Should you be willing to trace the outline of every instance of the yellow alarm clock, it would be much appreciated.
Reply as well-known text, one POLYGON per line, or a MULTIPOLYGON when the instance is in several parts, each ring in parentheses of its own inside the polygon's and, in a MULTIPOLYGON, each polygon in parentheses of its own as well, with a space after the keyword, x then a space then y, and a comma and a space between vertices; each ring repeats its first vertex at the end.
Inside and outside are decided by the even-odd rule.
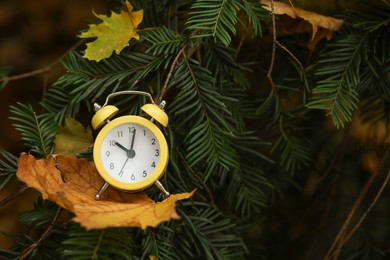
POLYGON ((109 185, 121 190, 130 192, 134 192, 142 190, 154 184, 168 197, 169 193, 158 180, 162 176, 166 169, 168 161, 168 146, 164 134, 154 122, 156 121, 164 127, 168 126, 168 117, 163 109, 165 105, 164 101, 159 105, 155 104, 152 97, 149 93, 140 91, 122 91, 108 95, 103 106, 94 103, 96 113, 92 119, 92 126, 95 130, 106 124, 100 131, 97 136, 94 144, 93 153, 94 163, 101 177, 105 180, 105 184, 101 188, 95 196, 96 201, 100 199, 102 194, 109 185), (119 110, 115 106, 107 105, 110 98, 121 95, 130 95, 144 95, 151 101, 142 106, 140 109, 152 118, 149 120, 141 116, 131 115, 122 116, 111 120, 119 110))

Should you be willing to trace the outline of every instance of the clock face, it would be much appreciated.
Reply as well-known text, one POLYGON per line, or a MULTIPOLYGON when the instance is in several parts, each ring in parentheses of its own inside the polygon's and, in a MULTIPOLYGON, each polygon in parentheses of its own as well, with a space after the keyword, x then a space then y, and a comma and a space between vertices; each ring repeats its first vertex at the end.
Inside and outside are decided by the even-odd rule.
MULTIPOLYGON (((102 177, 110 184, 118 188, 129 190, 135 190, 142 189, 154 183, 161 175, 165 169, 167 159, 166 142, 160 130, 152 123, 144 118, 136 117, 138 122, 127 122, 123 119, 118 121, 114 120, 102 129, 96 140, 94 150, 94 155, 95 163, 102 177), (163 144, 163 149, 160 148, 163 144)), ((128 119, 133 116, 127 116, 128 119)))

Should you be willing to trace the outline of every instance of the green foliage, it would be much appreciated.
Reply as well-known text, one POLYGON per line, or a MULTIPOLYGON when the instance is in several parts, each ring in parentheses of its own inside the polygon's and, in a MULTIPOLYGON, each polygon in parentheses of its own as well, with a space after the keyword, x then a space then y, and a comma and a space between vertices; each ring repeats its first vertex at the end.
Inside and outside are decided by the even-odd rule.
MULTIPOLYGON (((51 112, 56 113, 56 121, 61 122, 65 115, 75 117, 79 111, 80 105, 88 100, 94 101, 99 97, 105 93, 118 91, 130 86, 144 78, 152 71, 156 70, 161 64, 163 60, 145 53, 131 52, 125 53, 120 56, 115 55, 98 63, 84 59, 77 52, 72 52, 67 56, 67 61, 64 65, 67 72, 64 76, 62 76, 46 94, 41 103, 44 108, 51 112), (121 85, 126 79, 127 81, 126 85, 121 85)), ((88 101, 87 107, 91 107, 88 101)))
POLYGON ((9 118, 16 121, 13 125, 21 134, 23 140, 28 148, 33 152, 37 153, 37 155, 41 157, 45 157, 49 154, 54 150, 54 140, 57 126, 54 121, 54 114, 49 113, 38 116, 34 111, 32 107, 24 104, 18 103, 18 106, 11 106, 11 113, 15 115, 9 118))
POLYGON ((2 149, 0 149, 0 190, 2 190, 7 184, 16 179, 17 158, 12 154, 2 149))
POLYGON ((100 230, 86 230, 78 225, 73 224, 68 232, 68 238, 63 243, 65 249, 60 253, 63 257, 71 259, 132 259, 133 243, 131 234, 128 229, 115 228, 100 230))
POLYGON ((390 71, 389 64, 389 58, 390 53, 389 48, 385 47, 389 39, 388 27, 387 22, 390 19, 388 9, 375 9, 368 7, 371 12, 361 13, 348 13, 345 17, 348 24, 344 29, 338 39, 328 44, 318 60, 315 74, 319 79, 317 85, 313 90, 313 96, 311 100, 307 105, 309 108, 326 110, 332 118, 334 125, 338 128, 344 127, 346 123, 351 121, 353 111, 357 109, 359 101, 359 95, 366 97, 372 95, 372 90, 377 88, 380 93, 383 93, 383 99, 387 102, 389 95, 389 78, 386 74, 390 71))
POLYGON ((242 3, 242 8, 248 17, 248 21, 251 26, 252 26, 253 30, 253 37, 262 35, 262 30, 261 23, 258 22, 264 20, 265 20, 269 14, 268 13, 265 9, 261 8, 262 3, 260 5, 258 1, 248 0, 243 0, 242 3))
POLYGON ((223 101, 227 100, 220 95, 215 88, 215 81, 210 72, 192 60, 185 59, 179 64, 170 84, 170 88, 176 88, 180 90, 178 95, 175 100, 171 105, 171 109, 174 111, 180 126, 191 123, 191 128, 186 139, 188 144, 187 147, 187 160, 192 167, 200 162, 206 161, 207 167, 204 175, 207 180, 218 165, 228 169, 237 167, 235 151, 232 147, 231 137, 232 133, 225 117, 231 114, 223 101))
POLYGON ((239 4, 238 1, 232 0, 197 0, 191 7, 192 10, 189 14, 190 17, 187 21, 188 29, 200 31, 192 37, 204 37, 211 36, 217 39, 227 46, 231 43, 231 38, 230 33, 235 34, 236 30, 235 25, 238 19, 236 15, 239 8, 239 4))
POLYGON ((26 211, 22 213, 19 217, 19 221, 23 224, 27 226, 31 226, 40 227, 49 225, 55 216, 57 211, 59 207, 54 203, 46 200, 43 200, 40 196, 35 204, 34 202, 34 208, 31 210, 26 211))
POLYGON ((337 128, 344 127, 346 123, 350 122, 352 118, 352 112, 357 108, 358 98, 357 87, 360 82, 360 73, 359 68, 361 65, 362 53, 365 48, 364 44, 368 38, 358 35, 348 35, 347 37, 339 40, 329 45, 329 51, 323 53, 318 63, 319 68, 316 71, 316 75, 327 78, 318 82, 317 86, 313 90, 313 99, 306 105, 312 109, 322 109, 328 111, 328 115, 332 117, 333 122, 337 128))
POLYGON ((166 56, 175 55, 180 47, 184 42, 183 36, 174 32, 163 26, 161 28, 145 32, 143 36, 151 45, 146 52, 151 53, 155 56, 159 56, 162 55, 166 56))

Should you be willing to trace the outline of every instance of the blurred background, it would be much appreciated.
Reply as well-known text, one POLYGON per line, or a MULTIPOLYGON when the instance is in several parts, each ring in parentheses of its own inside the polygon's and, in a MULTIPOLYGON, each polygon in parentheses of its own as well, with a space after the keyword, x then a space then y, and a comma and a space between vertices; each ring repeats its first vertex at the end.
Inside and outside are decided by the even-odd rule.
MULTIPOLYGON (((21 75, 50 66, 57 61, 68 50, 78 44, 80 40, 76 37, 80 30, 88 28, 88 24, 95 19, 92 11, 103 14, 109 14, 111 7, 109 1, 93 0, 69 0, 65 1, 57 0, 0 0, 0 69, 7 67, 11 68, 10 76, 21 75)), ((11 81, 0 93, 0 147, 17 155, 24 149, 20 139, 19 133, 15 131, 9 118, 9 106, 19 102, 35 106, 48 86, 64 73, 62 66, 57 62, 50 71, 33 76, 11 81)), ((0 231, 5 232, 18 232, 17 213, 32 207, 32 202, 35 198, 31 197, 33 192, 26 191, 17 201, 0 208, 0 231)), ((10 186, 0 192, 0 201, 17 190, 17 187, 10 186)), ((12 241, 0 234, 0 248, 7 248, 12 245, 12 241)))

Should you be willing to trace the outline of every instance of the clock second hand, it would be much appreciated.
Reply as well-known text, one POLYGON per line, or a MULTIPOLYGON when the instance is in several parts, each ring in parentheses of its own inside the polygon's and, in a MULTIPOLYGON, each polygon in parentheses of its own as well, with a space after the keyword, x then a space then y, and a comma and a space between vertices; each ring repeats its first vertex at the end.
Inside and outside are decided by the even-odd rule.
POLYGON ((123 171, 124 168, 128 161, 129 157, 128 156, 120 171, 118 175, 121 177, 122 177, 124 172, 123 171))

